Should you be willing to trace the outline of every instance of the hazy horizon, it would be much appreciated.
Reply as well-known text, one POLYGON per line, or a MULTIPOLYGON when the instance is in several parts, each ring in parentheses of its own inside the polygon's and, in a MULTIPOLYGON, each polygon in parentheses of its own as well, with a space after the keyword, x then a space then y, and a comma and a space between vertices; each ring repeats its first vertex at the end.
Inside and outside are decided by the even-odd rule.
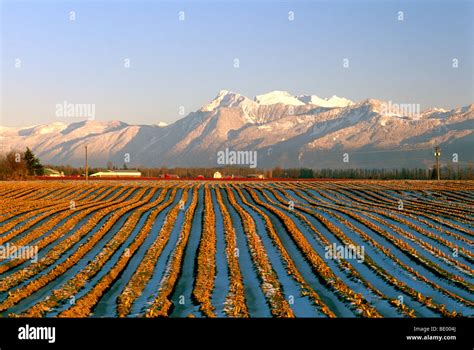
POLYGON ((263 1, 223 2, 219 1, 179 2, 155 1, 136 2, 112 1, 69 2, 63 1, 16 2, 4 0, 2 4, 1 66, 2 76, 2 102, 0 125, 21 127, 58 121, 68 123, 80 120, 55 117, 55 105, 65 102, 96 105, 96 120, 118 120, 131 124, 145 124, 172 123, 212 100, 219 90, 226 89, 250 97, 276 90, 283 90, 295 95, 314 94, 323 98, 335 95, 357 101, 372 98, 399 103, 418 103, 422 110, 432 107, 449 109, 468 105, 474 102, 474 25, 471 21, 474 4, 468 1, 385 1, 375 3, 371 1, 314 1, 263 1), (403 11, 403 20, 399 20, 399 11, 403 11), (457 59, 457 68, 453 68, 453 59, 457 59), (347 57, 348 67, 342 65, 347 57), (130 65, 125 67, 128 58, 130 65))

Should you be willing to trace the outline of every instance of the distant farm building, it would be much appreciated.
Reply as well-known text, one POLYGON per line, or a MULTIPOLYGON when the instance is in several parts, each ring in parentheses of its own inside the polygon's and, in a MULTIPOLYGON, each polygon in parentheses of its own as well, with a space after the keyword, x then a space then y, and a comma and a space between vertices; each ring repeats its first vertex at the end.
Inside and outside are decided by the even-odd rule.
POLYGON ((64 173, 54 169, 48 168, 44 168, 44 176, 53 177, 64 177, 64 173))
POLYGON ((97 177, 101 178, 106 177, 141 177, 141 172, 134 170, 106 170, 108 171, 103 171, 95 173, 90 175, 90 177, 97 177))
POLYGON ((259 179, 264 179, 264 175, 262 174, 251 174, 246 177, 250 178, 259 179))
POLYGON ((222 174, 218 171, 217 171, 213 174, 213 178, 216 179, 220 179, 222 178, 222 174))

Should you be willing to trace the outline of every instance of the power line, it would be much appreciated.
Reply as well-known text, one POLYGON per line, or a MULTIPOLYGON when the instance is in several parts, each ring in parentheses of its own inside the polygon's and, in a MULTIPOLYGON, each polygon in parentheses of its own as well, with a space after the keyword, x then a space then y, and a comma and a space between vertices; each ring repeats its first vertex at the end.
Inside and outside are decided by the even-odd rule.
POLYGON ((86 181, 88 181, 88 159, 87 144, 85 147, 85 173, 86 181))
POLYGON ((439 160, 441 153, 440 148, 441 147, 437 146, 435 148, 435 153, 434 153, 436 160, 436 164, 437 180, 440 180, 440 167, 439 160))

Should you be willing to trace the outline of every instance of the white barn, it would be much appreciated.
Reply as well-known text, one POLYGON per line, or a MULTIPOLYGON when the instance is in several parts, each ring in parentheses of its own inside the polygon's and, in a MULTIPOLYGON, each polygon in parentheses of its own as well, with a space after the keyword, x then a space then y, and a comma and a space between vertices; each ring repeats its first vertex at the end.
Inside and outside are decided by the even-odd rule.
POLYGON ((134 170, 106 170, 108 171, 103 171, 95 173, 90 175, 90 177, 100 177, 98 178, 107 177, 141 177, 141 172, 134 170))
POLYGON ((44 168, 44 176, 53 177, 64 177, 64 172, 60 171, 50 168, 44 168))

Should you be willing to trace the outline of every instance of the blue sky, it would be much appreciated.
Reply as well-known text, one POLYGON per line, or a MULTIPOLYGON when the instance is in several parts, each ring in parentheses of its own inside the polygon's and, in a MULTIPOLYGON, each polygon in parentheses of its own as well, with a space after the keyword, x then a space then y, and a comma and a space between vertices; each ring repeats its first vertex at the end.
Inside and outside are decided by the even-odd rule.
POLYGON ((474 103, 474 1, 445 1, 181 1, 21 1, 1 0, 2 4, 1 35, 2 102, 0 126, 23 126, 57 121, 55 105, 62 102, 95 104, 97 120, 118 119, 129 123, 144 124, 173 121, 180 118, 179 107, 184 105, 186 114, 213 99, 222 88, 251 97, 274 90, 286 90, 293 94, 315 94, 322 97, 337 95, 357 101, 370 97, 401 103, 419 103, 422 109, 432 106, 448 108, 474 103), (69 21, 69 11, 76 11, 76 21, 69 21), (452 67, 452 58, 460 60, 458 69, 452 67), (179 21, 179 11, 185 11, 185 21, 179 21), (288 21, 288 11, 294 11, 294 21, 288 21), (349 68, 343 68, 343 58, 349 58, 349 68), (404 21, 398 21, 398 11, 403 11, 404 21), (240 68, 234 68, 234 58, 239 58, 240 68), (17 57, 21 60, 21 68, 14 68, 17 57), (124 61, 127 57, 132 65, 124 69, 124 61))

